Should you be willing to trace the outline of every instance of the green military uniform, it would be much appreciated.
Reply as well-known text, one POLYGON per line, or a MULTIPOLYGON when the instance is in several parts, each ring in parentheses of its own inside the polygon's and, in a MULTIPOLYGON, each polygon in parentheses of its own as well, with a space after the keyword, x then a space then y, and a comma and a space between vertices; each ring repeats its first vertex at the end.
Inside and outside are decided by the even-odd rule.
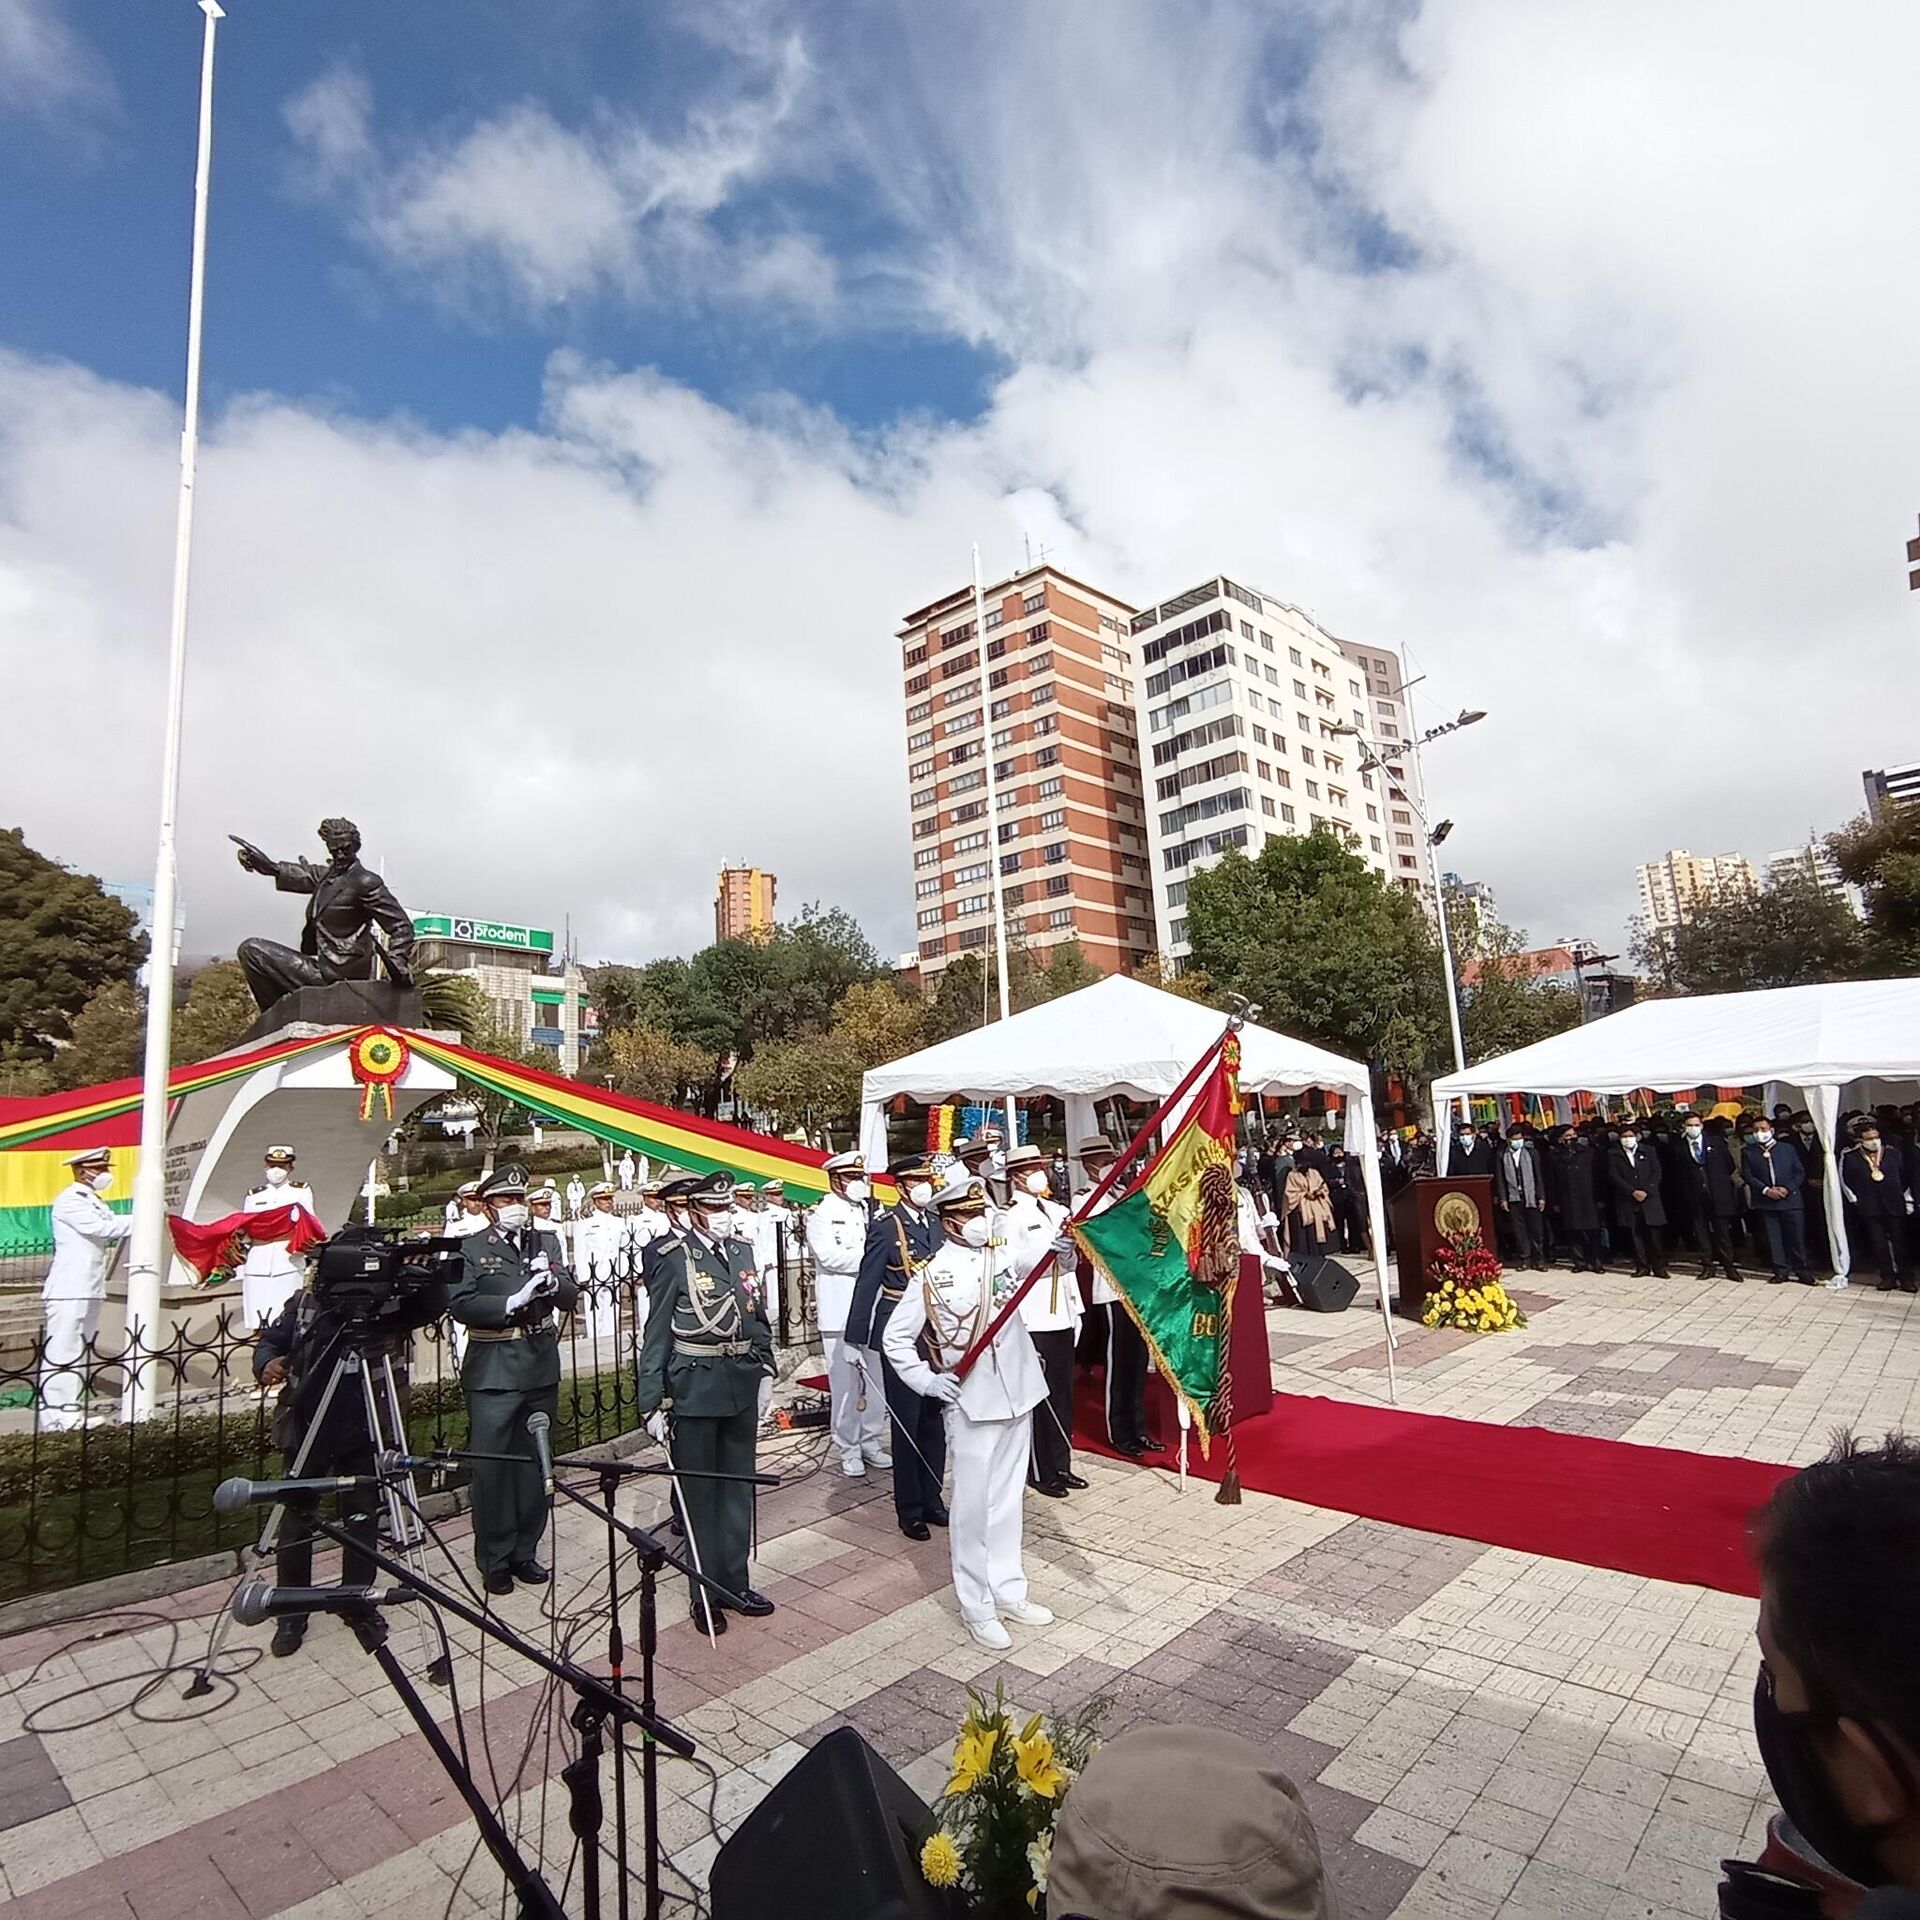
POLYGON ((463 1242, 463 1272, 449 1293, 449 1314, 469 1330, 460 1376, 469 1414, 469 1446, 477 1453, 520 1455, 525 1466, 478 1459, 472 1465, 475 1560, 484 1578, 504 1576, 512 1567, 536 1561, 548 1514, 548 1500, 526 1416, 543 1410, 551 1421, 557 1412, 560 1365, 554 1312, 572 1310, 578 1291, 564 1264, 559 1238, 529 1226, 512 1232, 491 1225, 463 1242), (557 1292, 508 1318, 505 1303, 535 1275, 532 1262, 543 1252, 558 1283, 557 1292))
MULTIPOLYGON (((759 1383, 775 1371, 772 1332, 760 1294, 754 1251, 744 1242, 726 1237, 716 1242, 691 1229, 666 1247, 654 1271, 646 1330, 638 1370, 638 1409, 643 1416, 665 1407, 672 1413, 672 1464, 693 1473, 750 1474, 754 1471, 759 1383)), ((751 1486, 689 1477, 678 1484, 701 1571, 737 1597, 747 1595, 752 1493, 751 1486)))

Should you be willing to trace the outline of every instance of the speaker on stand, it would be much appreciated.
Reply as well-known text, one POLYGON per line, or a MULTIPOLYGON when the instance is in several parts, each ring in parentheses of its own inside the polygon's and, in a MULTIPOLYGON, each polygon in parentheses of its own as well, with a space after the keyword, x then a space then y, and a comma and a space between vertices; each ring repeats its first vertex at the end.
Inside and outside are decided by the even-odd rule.
POLYGON ((1294 1261, 1292 1278, 1302 1306, 1310 1311, 1328 1313, 1345 1311, 1357 1297, 1359 1284, 1356 1278, 1336 1260, 1325 1255, 1303 1254, 1294 1261))

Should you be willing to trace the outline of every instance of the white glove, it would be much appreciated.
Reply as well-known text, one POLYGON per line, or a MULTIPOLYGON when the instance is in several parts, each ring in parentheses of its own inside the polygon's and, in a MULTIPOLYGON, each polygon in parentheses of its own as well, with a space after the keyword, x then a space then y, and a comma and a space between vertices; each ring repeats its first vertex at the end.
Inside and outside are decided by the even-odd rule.
POLYGON ((1077 1250, 1076 1243, 1070 1235, 1064 1233, 1052 1242, 1052 1250, 1056 1256, 1064 1257, 1073 1255, 1077 1250))
POLYGON ((645 1429, 653 1439, 664 1446, 668 1443, 669 1417, 665 1409, 660 1409, 646 1417, 645 1429))
POLYGON ((537 1275, 544 1275, 549 1271, 550 1265, 549 1256, 543 1251, 536 1255, 530 1264, 529 1271, 537 1275))
POLYGON ((963 1394, 963 1383, 958 1375, 948 1372, 934 1374, 926 1396, 948 1405, 957 1405, 963 1394))
POLYGON ((557 1294, 559 1284, 550 1273, 542 1273, 527 1282, 507 1299, 505 1310, 506 1314, 511 1316, 539 1300, 557 1294))

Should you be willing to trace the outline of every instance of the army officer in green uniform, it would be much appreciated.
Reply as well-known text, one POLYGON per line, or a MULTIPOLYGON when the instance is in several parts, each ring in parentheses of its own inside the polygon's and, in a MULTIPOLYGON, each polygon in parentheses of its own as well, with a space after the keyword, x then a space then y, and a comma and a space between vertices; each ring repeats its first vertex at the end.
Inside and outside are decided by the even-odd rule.
POLYGON ((691 1610, 695 1622, 717 1634, 726 1629, 725 1605, 750 1618, 770 1614, 774 1604, 747 1584, 753 1487, 724 1480, 694 1478, 695 1473, 751 1475, 754 1471, 759 1383, 775 1372, 773 1341, 753 1249, 727 1233, 733 1207, 733 1184, 725 1173, 670 1182, 661 1197, 685 1199, 692 1223, 656 1265, 638 1375, 638 1407, 654 1436, 668 1445, 672 1465, 689 1476, 677 1482, 701 1572, 737 1598, 728 1603, 694 1595, 691 1610))
POLYGON ((515 1582, 545 1583, 551 1575, 537 1557, 550 1506, 527 1416, 557 1413, 560 1370, 554 1312, 572 1310, 578 1293, 557 1236, 538 1230, 529 1220, 524 1169, 510 1163, 486 1178, 477 1191, 490 1223, 463 1242, 463 1272, 448 1294, 450 1315, 469 1330, 460 1377, 469 1413, 469 1446, 478 1454, 515 1455, 523 1465, 477 1458, 472 1465, 475 1558, 488 1594, 512 1593, 515 1582))

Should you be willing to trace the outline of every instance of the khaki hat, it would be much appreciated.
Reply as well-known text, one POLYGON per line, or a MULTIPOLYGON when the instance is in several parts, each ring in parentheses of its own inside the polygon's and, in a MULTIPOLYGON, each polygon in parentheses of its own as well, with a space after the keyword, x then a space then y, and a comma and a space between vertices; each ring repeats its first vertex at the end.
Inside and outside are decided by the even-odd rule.
POLYGON ((1080 1139, 1074 1150, 1075 1157, 1084 1161, 1087 1157, 1103 1155, 1117 1158, 1119 1149, 1106 1135, 1095 1135, 1080 1139))
POLYGON ((1230 1915, 1250 1920, 1337 1920, 1339 1911, 1313 1827, 1295 1785, 1264 1750, 1237 1734, 1198 1726, 1142 1725, 1099 1747, 1063 1802, 1054 1833, 1047 1889, 1048 1914, 1099 1920, 1210 1920, 1230 1915))
POLYGON ((1038 1146, 1029 1144, 1016 1147, 1007 1154, 1005 1163, 1008 1172, 1016 1172, 1024 1168, 1038 1167, 1045 1168, 1049 1163, 1047 1157, 1038 1146))

